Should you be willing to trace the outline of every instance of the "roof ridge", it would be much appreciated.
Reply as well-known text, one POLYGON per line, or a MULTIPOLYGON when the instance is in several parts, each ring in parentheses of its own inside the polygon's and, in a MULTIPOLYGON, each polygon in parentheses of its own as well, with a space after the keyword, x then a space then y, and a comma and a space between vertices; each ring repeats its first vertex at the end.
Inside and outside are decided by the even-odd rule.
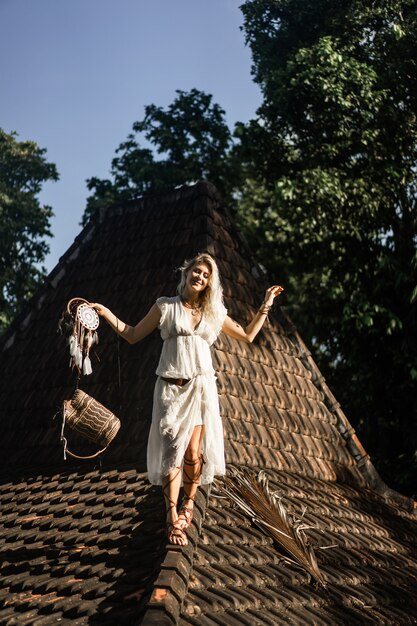
POLYGON ((187 184, 178 186, 173 189, 169 188, 157 191, 148 191, 134 199, 127 200, 114 203, 99 208, 97 214, 91 218, 91 221, 101 221, 109 217, 120 213, 133 212, 144 209, 149 204, 155 204, 164 199, 168 201, 178 200, 182 200, 188 197, 194 199, 202 195, 207 195, 220 201, 221 197, 216 187, 210 181, 201 180, 193 184, 187 184))
POLYGON ((168 545, 166 556, 160 566, 160 572, 153 584, 153 590, 141 623, 142 626, 175 626, 178 622, 183 602, 188 590, 189 581, 193 569, 193 565, 206 512, 211 489, 211 485, 205 485, 198 490, 194 510, 193 525, 191 525, 187 534, 189 541, 187 546, 168 545))

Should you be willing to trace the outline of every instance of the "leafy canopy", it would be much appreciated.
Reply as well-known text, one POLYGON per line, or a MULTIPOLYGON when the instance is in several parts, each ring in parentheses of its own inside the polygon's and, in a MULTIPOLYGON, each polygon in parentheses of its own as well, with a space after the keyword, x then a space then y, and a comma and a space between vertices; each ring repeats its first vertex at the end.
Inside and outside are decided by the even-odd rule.
POLYGON ((265 96, 256 120, 237 128, 245 180, 240 197, 240 216, 255 249, 268 269, 287 283, 291 313, 315 351, 315 355, 347 413, 382 468, 388 462, 399 487, 411 488, 411 476, 416 467, 417 436, 413 426, 417 409, 416 303, 417 287, 417 214, 416 210, 417 124, 417 23, 415 2, 398 0, 335 2, 331 0, 247 0, 242 6, 245 34, 253 54, 253 73, 265 96))
POLYGON ((32 141, 18 142, 16 133, 8 134, 0 128, 0 332, 2 332, 27 299, 33 294, 45 274, 45 270, 40 265, 49 251, 45 238, 51 236, 50 228, 51 208, 47 206, 41 206, 37 197, 45 181, 59 179, 55 165, 47 162, 44 155, 46 150, 40 148, 32 141))
POLYGON ((231 134, 224 118, 224 112, 218 104, 212 103, 212 96, 193 88, 190 92, 176 90, 177 96, 166 110, 153 104, 146 106, 144 119, 133 124, 133 131, 118 148, 111 165, 112 180, 91 178, 87 181, 89 190, 95 192, 88 199, 87 208, 83 217, 84 224, 100 206, 137 197, 149 191, 154 191, 196 181, 202 179, 211 179, 225 194, 230 186, 228 171, 223 158, 231 142, 231 134))

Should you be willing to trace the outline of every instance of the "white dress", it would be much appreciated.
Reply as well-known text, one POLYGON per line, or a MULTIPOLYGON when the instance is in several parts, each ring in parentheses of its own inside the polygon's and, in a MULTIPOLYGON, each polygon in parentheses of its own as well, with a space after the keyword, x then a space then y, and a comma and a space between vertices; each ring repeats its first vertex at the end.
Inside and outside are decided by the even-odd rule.
POLYGON ((183 458, 195 426, 203 424, 205 428, 202 444, 202 453, 205 461, 202 472, 201 484, 211 483, 215 475, 223 475, 225 471, 224 446, 222 421, 220 415, 215 373, 212 363, 210 347, 215 340, 220 329, 215 329, 203 317, 194 331, 178 295, 177 297, 161 297, 155 302, 162 312, 159 327, 164 343, 156 372, 158 376, 154 392, 152 420, 148 443, 147 458, 148 477, 151 484, 161 485, 164 477, 177 467, 182 465, 183 458), (164 381, 162 377, 177 379, 182 378, 190 381, 182 386, 164 381))

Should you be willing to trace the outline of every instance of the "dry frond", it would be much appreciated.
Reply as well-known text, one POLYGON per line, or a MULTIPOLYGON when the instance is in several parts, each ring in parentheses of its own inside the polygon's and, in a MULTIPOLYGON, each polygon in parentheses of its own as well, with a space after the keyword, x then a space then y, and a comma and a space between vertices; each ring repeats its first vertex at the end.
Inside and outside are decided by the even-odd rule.
POLYGON ((284 559, 303 567, 321 586, 326 587, 326 583, 318 567, 314 551, 307 538, 304 531, 309 527, 301 522, 306 510, 298 520, 288 514, 282 503, 282 498, 270 490, 268 480, 265 473, 261 472, 256 476, 247 470, 229 466, 229 474, 217 480, 221 490, 233 502, 259 527, 273 538, 285 551, 284 559))

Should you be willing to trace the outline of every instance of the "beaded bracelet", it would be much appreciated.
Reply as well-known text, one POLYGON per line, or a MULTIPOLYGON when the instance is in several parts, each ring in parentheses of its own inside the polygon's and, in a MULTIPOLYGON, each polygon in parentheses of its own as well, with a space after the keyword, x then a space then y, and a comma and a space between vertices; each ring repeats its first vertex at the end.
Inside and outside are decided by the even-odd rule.
POLYGON ((269 313, 272 307, 272 305, 268 305, 263 303, 260 308, 259 311, 259 313, 268 316, 269 313))

